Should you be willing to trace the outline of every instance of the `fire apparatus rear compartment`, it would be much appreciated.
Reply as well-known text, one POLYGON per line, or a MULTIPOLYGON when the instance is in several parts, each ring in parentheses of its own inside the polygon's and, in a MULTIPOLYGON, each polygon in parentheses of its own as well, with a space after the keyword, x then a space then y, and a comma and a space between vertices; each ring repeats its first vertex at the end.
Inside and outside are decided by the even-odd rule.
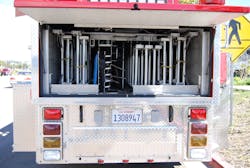
POLYGON ((213 36, 213 28, 207 28, 186 27, 175 29, 142 29, 116 28, 112 29, 102 28, 93 28, 75 27, 72 25, 55 25, 50 24, 40 26, 40 90, 40 96, 77 96, 129 96, 196 96, 210 96, 210 84, 212 76, 212 53, 211 49, 213 36))
POLYGON ((15 6, 21 11, 35 19, 39 23, 34 23, 32 40, 32 93, 24 86, 14 88, 15 112, 15 123, 14 151, 35 150, 37 163, 44 164, 95 163, 138 163, 171 162, 187 160, 209 161, 213 151, 226 141, 226 130, 228 126, 230 116, 228 108, 229 102, 228 85, 220 88, 219 78, 220 62, 220 30, 215 25, 249 12, 249 8, 231 7, 215 4, 210 5, 204 4, 190 5, 180 4, 176 1, 140 1, 136 3, 131 1, 117 2, 96 2, 85 0, 57 0, 53 1, 35 0, 15 0, 15 6), (25 100, 29 101, 31 93, 35 107, 30 110, 24 110, 29 103, 20 103, 20 97, 25 96, 25 100), (220 93, 227 93, 220 100, 220 93), (29 139, 37 142, 29 143, 29 139), (23 132, 24 126, 28 131, 23 132), (28 144, 33 146, 27 149, 28 144))

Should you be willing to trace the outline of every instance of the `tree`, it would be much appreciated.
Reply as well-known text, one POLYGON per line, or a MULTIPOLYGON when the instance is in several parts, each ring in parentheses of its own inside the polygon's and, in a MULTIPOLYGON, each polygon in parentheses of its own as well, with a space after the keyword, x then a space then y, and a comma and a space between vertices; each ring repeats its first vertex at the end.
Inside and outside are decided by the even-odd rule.
POLYGON ((1 60, 0 61, 0 67, 6 67, 6 62, 1 60))
POLYGON ((28 69, 32 68, 29 66, 31 65, 26 62, 12 61, 6 61, 0 60, 0 67, 9 68, 13 70, 16 69, 28 69))

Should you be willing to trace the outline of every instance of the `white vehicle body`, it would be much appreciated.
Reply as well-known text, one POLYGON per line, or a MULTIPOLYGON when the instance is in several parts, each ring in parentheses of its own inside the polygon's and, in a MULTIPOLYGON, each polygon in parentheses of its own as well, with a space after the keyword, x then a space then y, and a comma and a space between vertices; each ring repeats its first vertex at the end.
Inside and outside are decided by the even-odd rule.
MULTIPOLYGON (((184 10, 179 10, 186 5, 174 4, 146 4, 121 3, 117 2, 113 4, 100 2, 38 2, 27 2, 23 0, 16 0, 16 7, 21 11, 37 20, 40 23, 34 23, 32 47, 32 106, 29 88, 24 85, 15 87, 14 102, 14 111, 16 117, 14 121, 14 151, 36 151, 37 163, 57 164, 74 163, 114 163, 173 162, 187 160, 209 161, 214 150, 226 142, 227 129, 230 123, 231 106, 230 101, 231 90, 230 68, 226 71, 227 79, 220 85, 220 33, 217 24, 248 12, 250 8, 223 7, 219 5, 197 5, 201 11, 196 11, 195 5, 190 5, 184 10), (21 94, 27 97, 27 104, 21 104, 17 101, 21 94), (29 122, 19 119, 29 117, 29 122), (84 3, 86 7, 76 7, 84 3), (24 126, 28 133, 23 133, 24 126)), ((223 62, 230 65, 230 58, 223 62)))
POLYGON ((13 75, 10 77, 10 81, 9 81, 11 86, 13 86, 15 84, 31 84, 31 71, 19 71, 15 74, 17 75, 13 75))

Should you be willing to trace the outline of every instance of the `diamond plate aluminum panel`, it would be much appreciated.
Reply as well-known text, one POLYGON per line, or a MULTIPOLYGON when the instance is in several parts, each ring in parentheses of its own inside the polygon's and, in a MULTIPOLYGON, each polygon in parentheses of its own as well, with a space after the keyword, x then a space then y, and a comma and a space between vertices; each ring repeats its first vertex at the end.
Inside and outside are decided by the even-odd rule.
POLYGON ((169 122, 169 106, 167 105, 146 105, 128 106, 122 105, 124 106, 114 105, 107 106, 97 105, 92 105, 88 104, 90 105, 81 105, 83 110, 83 122, 80 122, 80 105, 69 105, 68 110, 70 115, 67 116, 69 121, 69 128, 72 127, 95 127, 99 126, 99 127, 122 126, 166 126, 170 124, 171 125, 182 125, 184 121, 183 120, 182 115, 184 114, 180 113, 186 109, 181 106, 174 106, 174 110, 175 114, 174 120, 171 122, 169 122), (143 113, 142 122, 141 124, 112 124, 112 109, 121 109, 124 108, 132 108, 130 109, 137 108, 142 109, 143 113), (155 111, 158 111, 158 121, 152 121, 152 116, 154 115, 155 111), (102 117, 100 119, 98 116, 94 116, 98 114, 102 117), (96 119, 98 118, 98 121, 97 123, 96 119))
POLYGON ((179 160, 182 155, 182 150, 178 149, 181 149, 182 143, 178 143, 183 135, 177 131, 177 127, 169 126, 171 127, 99 127, 76 127, 72 129, 70 134, 66 138, 66 143, 67 151, 65 151, 65 155, 69 158, 78 162, 90 162, 90 158, 94 159, 103 158, 106 160, 112 160, 112 162, 122 161, 123 158, 127 158, 132 159, 136 162, 143 158, 145 161, 150 158, 160 159, 165 158, 165 162, 171 156, 176 159, 177 157, 179 160), (78 161, 78 157, 82 157, 82 161, 78 161))
MULTIPOLYGON (((121 163, 123 159, 128 159, 133 163, 145 162, 149 159, 153 159, 157 162, 172 162, 187 159, 186 157, 188 140, 188 110, 191 106, 173 106, 174 112, 174 118, 172 122, 168 121, 168 110, 169 105, 155 105, 139 104, 137 106, 131 105, 95 105, 91 104, 85 105, 60 104, 52 104, 40 105, 40 110, 44 107, 61 107, 64 109, 63 114, 64 116, 62 121, 63 131, 63 147, 62 160, 56 163, 97 163, 98 159, 102 159, 106 162, 115 163, 121 163), (123 108, 139 108, 143 109, 143 124, 112 124, 111 118, 111 114, 112 109, 123 108), (160 117, 162 121, 154 122, 151 119, 151 112, 156 110, 160 111, 160 117), (95 123, 95 111, 103 112, 102 124, 95 123), (80 123, 80 105, 83 110, 83 119, 80 123)), ((37 161, 41 163, 50 163, 43 160, 39 145, 43 145, 38 142, 37 161)), ((213 115, 213 110, 211 107, 207 107, 208 111, 208 122, 211 122, 211 118, 213 115)), ((208 155, 210 156, 211 151, 209 150, 211 146, 211 142, 209 140, 208 147, 208 155)), ((212 139, 210 130, 208 139, 212 139)), ((44 123, 41 119, 39 123, 44 123)), ((38 133, 41 139, 42 135, 38 133)), ((195 105, 199 107, 201 105, 195 105)))
POLYGON ((185 135, 184 130, 187 130, 185 123, 186 123, 187 114, 182 112, 187 111, 188 107, 182 106, 174 106, 174 118, 173 122, 168 122, 168 105, 151 105, 141 104, 136 106, 132 105, 124 106, 126 105, 93 105, 90 104, 86 105, 82 105, 83 111, 83 123, 79 122, 79 113, 80 105, 69 105, 65 114, 65 120, 67 117, 67 126, 64 127, 65 131, 64 142, 65 142, 64 157, 76 163, 95 163, 99 157, 113 163, 120 162, 125 158, 128 158, 134 162, 146 162, 150 157, 162 162, 180 160, 183 158, 183 145, 186 143, 183 136, 185 135), (112 109, 125 108, 141 108, 143 111, 143 124, 112 124, 111 117, 111 113, 112 109), (159 111, 160 118, 158 122, 151 122, 151 112, 156 110, 159 111), (103 119, 101 124, 95 123, 95 111, 102 112, 103 119))
POLYGON ((66 140, 66 142, 71 143, 87 143, 106 144, 118 142, 151 142, 149 143, 158 142, 177 143, 176 142, 177 127, 170 126, 168 127, 98 127, 75 127, 71 130, 71 134, 70 138, 66 140))
POLYGON ((52 94, 67 95, 74 94, 78 95, 91 94, 98 94, 98 85, 80 85, 64 84, 52 84, 51 87, 51 92, 52 94))

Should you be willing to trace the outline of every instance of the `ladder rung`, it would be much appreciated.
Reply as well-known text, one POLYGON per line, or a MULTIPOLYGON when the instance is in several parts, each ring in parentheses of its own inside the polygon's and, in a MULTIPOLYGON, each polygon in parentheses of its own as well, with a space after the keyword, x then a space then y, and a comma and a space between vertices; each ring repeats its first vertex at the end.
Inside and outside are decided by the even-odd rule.
POLYGON ((105 79, 105 83, 108 83, 112 81, 109 79, 105 79))
POLYGON ((111 47, 113 45, 111 44, 99 44, 99 47, 111 47))

